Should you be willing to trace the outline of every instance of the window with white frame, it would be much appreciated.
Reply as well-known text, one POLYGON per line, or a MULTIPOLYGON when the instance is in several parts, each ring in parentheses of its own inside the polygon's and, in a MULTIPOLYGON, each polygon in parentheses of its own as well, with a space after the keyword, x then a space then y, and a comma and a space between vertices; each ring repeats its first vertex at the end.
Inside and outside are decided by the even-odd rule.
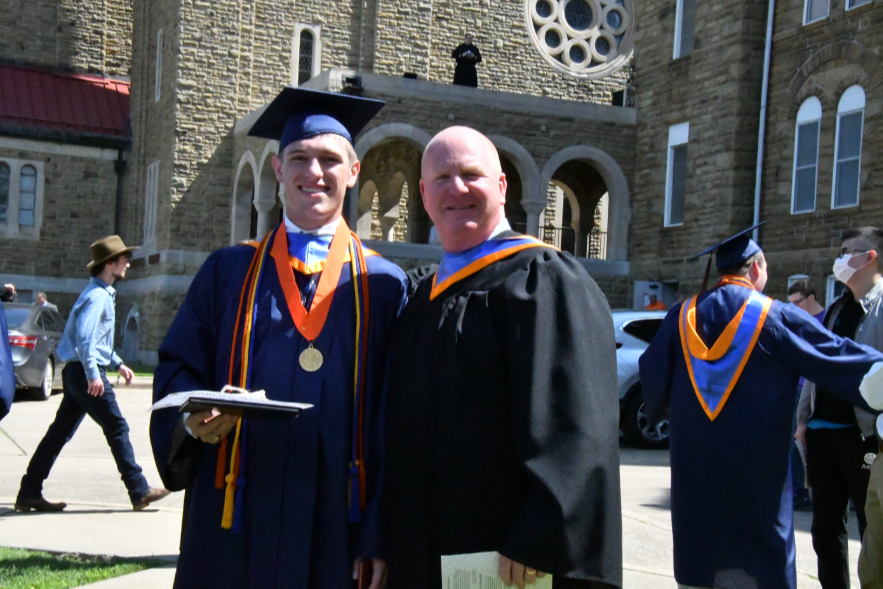
POLYGON ((805 274, 797 274, 788 277, 788 288, 790 289, 797 281, 802 280, 808 280, 809 276, 805 274))
POLYGON ((826 281, 826 300, 825 307, 828 308, 842 293, 845 287, 844 283, 836 279, 834 275, 828 275, 826 281))
POLYGON ((859 205, 860 169, 865 93, 859 85, 853 85, 846 90, 839 101, 835 145, 835 158, 832 208, 841 208, 859 205))
POLYGON ((320 73, 321 63, 321 47, 320 26, 296 24, 291 59, 291 85, 300 86, 320 73))
POLYGON ((163 42, 163 30, 161 27, 157 33, 156 44, 155 71, 155 102, 159 101, 161 94, 162 70, 163 42))
POLYGON ((847 4, 846 8, 847 10, 855 8, 873 2, 873 0, 847 0, 847 4))
POLYGON ((792 193, 791 214, 814 212, 816 204, 819 137, 822 109, 820 100, 816 97, 809 97, 801 106, 797 114, 792 185, 792 193))
POLYGON ((697 0, 677 0, 674 46, 673 57, 675 59, 691 54, 694 48, 695 34, 695 24, 697 0))
POLYGON ((35 220, 36 196, 37 173, 35 168, 31 165, 26 165, 21 168, 20 175, 18 224, 22 227, 33 227, 35 220))
POLYGON ((689 133, 689 122, 676 125, 669 128, 665 208, 665 218, 664 223, 666 227, 682 225, 684 220, 685 196, 687 164, 687 148, 689 133))
POLYGON ((826 18, 829 14, 830 0, 805 0, 804 21, 804 25, 812 23, 826 18))
POLYGON ((157 208, 158 178, 160 161, 158 160, 149 165, 147 169, 145 200, 144 233, 144 242, 147 243, 155 239, 157 208))
POLYGON ((43 174, 43 162, 22 160, 9 158, 0 158, 0 235, 9 238, 38 238, 42 217, 44 183, 43 174))

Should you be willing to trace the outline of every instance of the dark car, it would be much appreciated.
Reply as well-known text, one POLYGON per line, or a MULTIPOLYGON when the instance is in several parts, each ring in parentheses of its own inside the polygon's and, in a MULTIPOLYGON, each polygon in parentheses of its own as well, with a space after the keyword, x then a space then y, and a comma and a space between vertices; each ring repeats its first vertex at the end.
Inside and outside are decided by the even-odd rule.
POLYGON ((64 365, 57 356, 57 348, 60 343, 65 325, 65 321, 55 308, 19 303, 3 303, 8 325, 8 337, 11 350, 17 387, 26 388, 32 397, 41 400, 47 400, 51 396, 53 388, 61 388, 61 371, 64 365))

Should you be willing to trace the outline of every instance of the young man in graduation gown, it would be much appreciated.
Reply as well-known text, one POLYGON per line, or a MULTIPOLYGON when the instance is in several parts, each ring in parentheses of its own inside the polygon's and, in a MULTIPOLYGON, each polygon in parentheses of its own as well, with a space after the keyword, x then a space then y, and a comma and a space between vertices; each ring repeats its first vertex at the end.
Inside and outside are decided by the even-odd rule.
POLYGON ((620 587, 622 580, 615 343, 608 304, 595 283, 573 257, 510 229, 504 215, 506 183, 495 148, 486 137, 467 127, 451 127, 435 136, 424 152, 420 187, 425 207, 437 230, 445 253, 438 268, 423 278, 396 325, 390 350, 384 502, 390 525, 389 587, 396 589, 441 587, 440 559, 444 555, 497 551, 502 580, 522 586, 549 572, 558 587, 620 587))
POLYGON ((377 510, 382 452, 379 427, 383 411, 382 391, 388 332, 404 303, 408 282, 397 266, 364 249, 341 217, 345 191, 355 184, 359 166, 351 140, 382 107, 383 102, 324 92, 287 88, 272 102, 250 131, 250 135, 279 140, 279 157, 273 157, 273 167, 286 196, 286 219, 262 241, 214 251, 196 276, 159 353, 154 388, 154 400, 176 392, 201 389, 218 390, 230 384, 251 390, 264 390, 268 399, 313 404, 295 420, 238 419, 215 411, 182 416, 170 409, 153 413, 150 436, 158 469, 167 487, 187 491, 175 587, 258 587, 336 589, 350 588, 360 559, 373 558, 372 589, 379 587, 384 575, 377 510))
POLYGON ((868 408, 858 388, 872 366, 883 358, 877 351, 832 334, 804 311, 761 294, 767 280, 767 265, 760 247, 746 235, 749 229, 717 246, 716 262, 721 278, 714 287, 673 307, 639 363, 644 400, 653 417, 670 407, 671 496, 675 578, 682 587, 713 587, 723 589, 796 589, 792 488, 789 461, 792 416, 799 376, 816 382, 852 405, 868 408))

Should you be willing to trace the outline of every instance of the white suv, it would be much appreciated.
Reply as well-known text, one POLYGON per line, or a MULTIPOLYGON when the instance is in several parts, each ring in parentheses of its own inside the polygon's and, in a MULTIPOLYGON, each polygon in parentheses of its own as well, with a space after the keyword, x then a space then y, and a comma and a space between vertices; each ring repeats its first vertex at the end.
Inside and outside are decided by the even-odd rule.
POLYGON ((620 405, 620 428, 627 440, 639 446, 647 448, 668 448, 669 423, 667 419, 651 424, 645 413, 640 380, 638 361, 659 329, 666 315, 666 311, 614 310, 612 314, 615 330, 618 382, 620 405))

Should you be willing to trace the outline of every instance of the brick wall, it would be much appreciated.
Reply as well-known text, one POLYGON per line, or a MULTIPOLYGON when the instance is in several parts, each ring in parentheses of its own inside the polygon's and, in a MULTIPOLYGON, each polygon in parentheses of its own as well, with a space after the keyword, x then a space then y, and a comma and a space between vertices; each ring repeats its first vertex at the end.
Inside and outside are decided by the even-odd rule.
POLYGON ((113 161, 73 156, 0 148, 0 157, 44 162, 44 184, 41 240, 0 239, 0 273, 66 278, 89 278, 84 266, 90 261, 89 245, 96 240, 112 233, 117 178, 113 161))
POLYGON ((0 21, 0 59, 36 65, 121 76, 128 76, 131 57, 132 3, 125 0, 82 1, 78 0, 11 0, 4 3, 3 17, 0 21))
POLYGON ((883 118, 883 62, 879 56, 883 44, 883 5, 872 3, 847 12, 842 0, 833 2, 827 19, 804 26, 802 3, 793 1, 778 5, 770 85, 769 114, 765 152, 761 217, 768 220, 762 235, 762 246, 768 254, 772 268, 768 292, 781 297, 786 292, 787 276, 806 273, 814 280, 823 300, 825 280, 830 273, 843 230, 853 227, 883 224, 883 118), (859 204, 854 207, 831 209, 838 102, 844 91, 853 84, 861 85, 866 95, 861 161, 859 204), (816 205, 814 212, 791 214, 792 183, 797 110, 809 96, 817 96, 822 105, 819 147, 816 205))
POLYGON ((626 74, 621 71, 600 80, 581 79, 561 72, 545 61, 532 41, 526 23, 524 2, 517 0, 466 3, 449 0, 377 0, 377 20, 383 24, 377 30, 373 73, 400 76, 406 71, 416 73, 423 79, 449 83, 453 80, 454 64, 451 53, 462 41, 466 32, 473 34, 475 44, 481 52, 484 61, 477 66, 479 87, 517 93, 609 104, 611 92, 623 89, 626 74))
POLYGON ((679 59, 672 60, 676 3, 672 0, 655 0, 638 4, 638 32, 636 38, 635 78, 638 118, 635 158, 639 163, 634 176, 630 247, 633 280, 681 279, 698 286, 704 266, 696 279, 694 265, 683 266, 684 258, 749 225, 752 219, 758 119, 767 3, 762 1, 697 3, 695 51, 679 59), (669 125, 690 122, 684 225, 664 228, 666 176, 669 125))

